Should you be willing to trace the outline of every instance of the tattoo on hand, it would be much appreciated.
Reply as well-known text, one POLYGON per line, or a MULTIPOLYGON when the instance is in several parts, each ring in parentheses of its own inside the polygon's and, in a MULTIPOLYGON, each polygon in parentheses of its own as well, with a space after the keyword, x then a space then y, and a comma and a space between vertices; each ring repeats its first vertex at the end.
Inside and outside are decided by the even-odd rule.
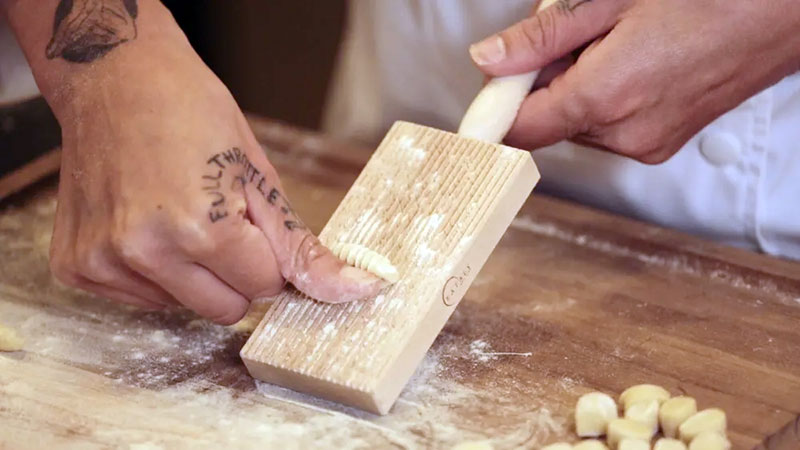
POLYGON ((556 6, 561 12, 566 13, 571 13, 578 7, 582 5, 591 1, 592 0, 558 0, 556 6))
POLYGON ((244 152, 239 148, 235 147, 223 152, 215 154, 207 160, 208 172, 202 176, 203 183, 202 190, 208 193, 211 198, 209 213, 209 219, 213 224, 229 216, 225 195, 223 191, 223 178, 227 170, 233 168, 244 169, 233 176, 234 183, 242 185, 253 184, 269 205, 276 207, 284 216, 283 224, 289 231, 306 228, 302 221, 298 218, 285 196, 274 186, 270 186, 266 176, 260 173, 249 160, 244 152))
POLYGON ((138 15, 138 0, 61 0, 56 10, 52 37, 46 49, 46 55, 48 59, 62 58, 72 63, 90 63, 102 57, 121 44, 133 40, 137 37, 136 19, 138 15))

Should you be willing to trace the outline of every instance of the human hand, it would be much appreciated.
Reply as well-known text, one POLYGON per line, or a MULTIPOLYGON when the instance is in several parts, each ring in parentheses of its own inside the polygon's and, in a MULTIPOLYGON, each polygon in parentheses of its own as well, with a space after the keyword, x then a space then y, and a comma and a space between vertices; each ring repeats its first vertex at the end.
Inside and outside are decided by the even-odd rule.
POLYGON ((249 299, 277 294, 286 280, 314 298, 327 302, 340 302, 365 298, 376 294, 384 282, 369 274, 346 265, 326 250, 295 214, 284 194, 277 174, 265 156, 233 98, 211 72, 194 57, 183 58, 173 55, 164 66, 127 65, 123 70, 104 66, 103 79, 83 83, 68 101, 62 98, 56 111, 63 128, 63 157, 57 214, 51 250, 51 271, 63 282, 124 303, 155 309, 177 302, 222 325, 236 322, 246 313, 249 299))
POLYGON ((523 103, 515 123, 505 140, 515 147, 534 149, 567 139, 585 145, 608 150, 649 163, 663 162, 680 149, 688 140, 716 118, 800 67, 800 7, 788 0, 770 2, 702 0, 559 0, 555 5, 473 46, 470 51, 478 67, 489 76, 502 76, 546 68, 548 85, 534 91, 523 103), (585 47, 576 61, 570 54, 585 47))

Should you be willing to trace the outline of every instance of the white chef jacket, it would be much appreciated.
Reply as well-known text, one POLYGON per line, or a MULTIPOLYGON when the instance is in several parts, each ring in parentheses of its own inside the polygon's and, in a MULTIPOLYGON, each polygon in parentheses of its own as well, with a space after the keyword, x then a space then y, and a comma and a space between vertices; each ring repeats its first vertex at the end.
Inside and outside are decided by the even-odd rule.
MULTIPOLYGON (((800 76, 792 75, 748 100, 707 126, 666 163, 650 166, 623 157, 564 142, 533 153, 542 174, 541 190, 584 203, 726 243, 800 260, 800 76)), ((470 61, 467 46, 526 17, 533 10, 533 0, 357 0, 350 3, 349 24, 324 123, 327 132, 375 143, 396 120, 408 120, 453 131, 481 86, 482 76, 470 61)))

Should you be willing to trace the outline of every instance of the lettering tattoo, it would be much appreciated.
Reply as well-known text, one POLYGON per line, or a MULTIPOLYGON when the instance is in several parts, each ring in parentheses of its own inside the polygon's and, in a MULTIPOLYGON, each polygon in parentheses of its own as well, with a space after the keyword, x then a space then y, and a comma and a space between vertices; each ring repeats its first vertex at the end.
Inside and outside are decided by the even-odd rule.
POLYGON ((586 3, 588 3, 592 0, 559 0, 556 4, 557 9, 564 13, 569 13, 569 14, 573 13, 576 8, 586 3))
POLYGON ((283 226, 290 231, 306 228, 302 221, 296 215, 289 202, 276 186, 271 186, 269 181, 249 160, 245 153, 239 147, 234 147, 228 150, 213 155, 206 161, 207 173, 202 176, 202 188, 210 197, 208 217, 213 224, 229 216, 228 206, 223 181, 227 172, 234 171, 231 184, 242 186, 252 184, 270 205, 276 208, 283 216, 283 226))
POLYGON ((60 0, 56 10, 52 37, 46 49, 47 59, 61 58, 72 63, 90 63, 102 57, 121 44, 133 40, 137 37, 136 21, 138 14, 138 0, 60 0))

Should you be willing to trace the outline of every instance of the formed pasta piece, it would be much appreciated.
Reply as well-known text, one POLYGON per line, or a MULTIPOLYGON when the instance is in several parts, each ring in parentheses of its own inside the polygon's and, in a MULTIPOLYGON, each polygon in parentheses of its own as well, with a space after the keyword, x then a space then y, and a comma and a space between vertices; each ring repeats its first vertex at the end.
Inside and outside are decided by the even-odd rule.
POLYGON ((575 421, 577 434, 581 437, 597 437, 605 434, 608 423, 612 420, 618 418, 617 406, 613 399, 608 395, 600 392, 591 392, 580 397, 577 403, 575 411, 575 421))
POLYGON ((707 431, 697 435, 690 443, 688 450, 731 450, 731 444, 725 436, 715 431, 707 431))
POLYGON ((399 274, 397 270, 386 257, 359 244, 339 242, 331 246, 330 250, 340 259, 355 267, 365 270, 384 279, 389 282, 394 283, 399 280, 399 274))
POLYGON ((652 435, 655 435, 658 431, 658 425, 659 403, 656 399, 645 401, 643 401, 631 404, 626 408, 624 418, 633 420, 648 426, 652 431, 652 435))
POLYGON ((643 440, 626 438, 619 443, 618 450, 651 450, 650 443, 649 441, 645 441, 643 440))
POLYGON ((655 399, 660 404, 662 403, 671 397, 670 393, 662 387, 650 384, 641 384, 639 385, 633 386, 623 391, 619 398, 619 402, 623 409, 623 410, 627 410, 628 406, 632 404, 655 399))
POLYGON ((594 439, 590 439, 588 440, 584 440, 577 444, 572 447, 573 450, 608 450, 608 448, 602 441, 594 439))
POLYGON ((667 438, 662 438, 658 440, 652 450, 687 450, 686 445, 681 441, 677 439, 667 438))
POLYGON ((620 442, 624 439, 635 439, 649 442, 652 436, 650 427, 630 419, 615 419, 609 423, 607 431, 607 437, 608 443, 611 448, 617 448, 620 442))
POLYGON ((697 412, 697 404, 695 398, 684 396, 680 396, 669 399, 662 404, 659 413, 659 419, 661 428, 664 436, 670 438, 677 438, 678 434, 678 427, 687 419, 697 412))
POLYGON ((0 352, 13 352, 17 351, 22 350, 24 344, 24 340, 12 329, 0 325, 0 352))
POLYGON ((712 431, 724 435, 727 427, 725 413, 721 409, 715 408, 711 408, 698 412, 687 419, 678 427, 680 439, 687 443, 691 441, 700 434, 707 431, 712 431))

